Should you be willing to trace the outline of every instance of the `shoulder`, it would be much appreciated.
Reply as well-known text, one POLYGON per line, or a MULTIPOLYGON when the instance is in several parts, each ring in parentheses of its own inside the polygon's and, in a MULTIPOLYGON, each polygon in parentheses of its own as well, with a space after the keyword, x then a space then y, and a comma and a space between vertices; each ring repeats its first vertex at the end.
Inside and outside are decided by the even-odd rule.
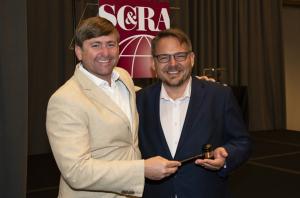
POLYGON ((160 94, 161 84, 160 83, 156 83, 154 84, 153 84, 140 90, 136 93, 136 103, 140 114, 141 114, 141 110, 142 108, 146 108, 153 107, 159 99, 160 94))
POLYGON ((231 91, 231 89, 230 87, 217 82, 213 82, 200 79, 193 77, 192 80, 192 89, 202 89, 208 91, 208 92, 224 94, 231 91))
POLYGON ((161 92, 160 91, 161 87, 161 83, 160 82, 156 82, 158 83, 155 83, 139 90, 137 92, 137 97, 148 96, 150 96, 154 94, 155 93, 161 92))
POLYGON ((58 103, 65 103, 66 105, 69 104, 76 102, 77 100, 81 98, 82 93, 82 89, 79 84, 73 76, 54 92, 51 96, 49 100, 49 104, 58 103))

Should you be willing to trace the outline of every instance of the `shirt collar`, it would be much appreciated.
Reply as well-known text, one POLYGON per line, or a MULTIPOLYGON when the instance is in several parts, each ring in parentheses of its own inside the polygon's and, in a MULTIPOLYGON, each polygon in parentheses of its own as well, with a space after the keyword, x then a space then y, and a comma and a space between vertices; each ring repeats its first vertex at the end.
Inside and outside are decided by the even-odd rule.
POLYGON ((191 76, 188 83, 188 86, 187 84, 186 88, 183 94, 180 98, 178 98, 175 100, 174 100, 168 96, 167 91, 165 89, 164 85, 162 84, 161 88, 160 99, 162 99, 172 101, 181 101, 187 98, 190 98, 191 96, 191 76))
MULTIPOLYGON (((81 71, 91 80, 98 86, 109 86, 109 83, 106 81, 102 79, 91 73, 83 67, 82 63, 79 63, 79 70, 81 71)), ((111 82, 111 86, 114 86, 116 81, 119 80, 120 75, 119 74, 115 69, 112 71, 111 82)))

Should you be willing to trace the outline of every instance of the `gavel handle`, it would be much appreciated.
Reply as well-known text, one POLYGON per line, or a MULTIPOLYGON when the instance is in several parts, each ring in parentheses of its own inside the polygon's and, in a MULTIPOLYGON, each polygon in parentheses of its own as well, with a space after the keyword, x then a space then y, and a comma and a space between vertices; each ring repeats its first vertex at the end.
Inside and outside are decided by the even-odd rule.
POLYGON ((179 162, 183 163, 188 162, 192 160, 195 160, 200 158, 204 158, 205 153, 204 155, 204 153, 197 155, 184 159, 179 162))

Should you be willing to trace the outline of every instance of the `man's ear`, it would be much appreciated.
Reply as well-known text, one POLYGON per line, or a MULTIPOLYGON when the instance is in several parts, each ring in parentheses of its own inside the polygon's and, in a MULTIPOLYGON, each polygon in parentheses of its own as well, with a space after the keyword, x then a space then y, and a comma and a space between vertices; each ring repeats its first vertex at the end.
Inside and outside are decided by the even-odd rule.
POLYGON ((155 66, 155 62, 154 58, 152 58, 150 63, 151 65, 152 72, 152 76, 158 77, 157 76, 157 74, 155 66))
POLYGON ((191 62, 192 68, 194 66, 195 56, 194 52, 191 52, 190 56, 191 58, 191 62))
POLYGON ((75 48, 75 53, 78 60, 81 61, 82 59, 82 51, 81 47, 80 47, 76 45, 75 48))
POLYGON ((155 63, 155 61, 153 57, 150 62, 152 70, 155 72, 156 72, 155 63))

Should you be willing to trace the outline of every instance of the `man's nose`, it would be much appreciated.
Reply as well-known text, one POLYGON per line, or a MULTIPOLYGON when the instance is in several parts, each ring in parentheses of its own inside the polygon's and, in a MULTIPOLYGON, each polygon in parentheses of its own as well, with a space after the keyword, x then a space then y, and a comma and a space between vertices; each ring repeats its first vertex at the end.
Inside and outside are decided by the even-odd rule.
POLYGON ((103 56, 107 56, 109 53, 109 49, 105 46, 101 46, 103 47, 99 48, 98 53, 102 55, 103 56))
POLYGON ((170 59, 169 64, 172 65, 176 65, 176 61, 173 55, 169 57, 171 58, 170 59))

